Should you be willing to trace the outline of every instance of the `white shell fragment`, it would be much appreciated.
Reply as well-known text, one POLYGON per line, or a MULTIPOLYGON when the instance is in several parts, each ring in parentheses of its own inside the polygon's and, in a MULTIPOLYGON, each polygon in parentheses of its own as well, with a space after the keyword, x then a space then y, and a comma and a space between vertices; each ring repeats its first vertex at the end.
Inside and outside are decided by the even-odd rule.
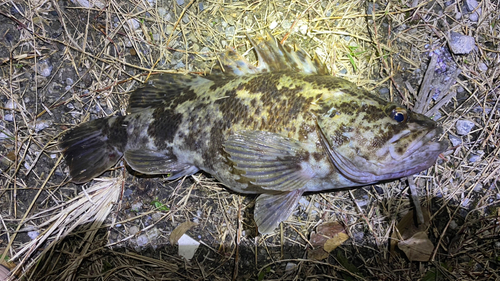
POLYGON ((189 260, 193 258, 195 253, 198 248, 200 244, 200 243, 189 236, 185 234, 181 236, 181 237, 178 241, 179 248, 178 249, 178 254, 183 257, 187 260, 189 260))

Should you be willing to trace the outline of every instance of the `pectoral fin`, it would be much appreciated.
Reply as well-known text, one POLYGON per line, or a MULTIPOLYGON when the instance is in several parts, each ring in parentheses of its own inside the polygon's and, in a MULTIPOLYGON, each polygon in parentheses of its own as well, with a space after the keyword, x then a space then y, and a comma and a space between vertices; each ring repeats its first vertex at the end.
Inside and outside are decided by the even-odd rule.
POLYGON ((187 175, 193 174, 197 172, 198 168, 189 164, 179 163, 174 155, 165 154, 160 152, 144 149, 136 149, 132 150, 127 150, 124 155, 124 158, 132 169, 144 174, 169 174, 168 180, 172 180, 187 175))
POLYGON ((302 190, 295 190, 278 194, 262 194, 257 198, 254 213, 254 218, 258 227, 259 234, 268 234, 272 233, 279 223, 287 219, 291 215, 304 191, 302 190))
POLYGON ((229 155, 229 160, 234 163, 234 168, 243 172, 242 177, 248 178, 252 184, 259 186, 265 189, 279 191, 290 191, 302 188, 314 175, 314 171, 310 169, 305 160, 306 154, 299 141, 275 133, 260 131, 242 131, 230 136, 224 144, 224 149, 229 155))

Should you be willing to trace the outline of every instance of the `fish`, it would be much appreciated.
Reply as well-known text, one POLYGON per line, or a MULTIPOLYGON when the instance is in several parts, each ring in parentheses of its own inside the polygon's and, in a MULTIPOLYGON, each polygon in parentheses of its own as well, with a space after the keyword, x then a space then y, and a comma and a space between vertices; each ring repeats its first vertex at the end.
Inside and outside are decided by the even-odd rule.
POLYGON ((143 85, 131 93, 126 115, 105 117, 80 124, 62 135, 59 142, 72 181, 78 184, 87 182, 113 167, 121 158, 132 170, 145 175, 165 175, 169 181, 203 171, 210 174, 228 189, 241 194, 257 194, 253 216, 260 234, 270 234, 290 216, 304 193, 358 187, 409 176, 428 169, 447 148, 448 142, 439 138, 444 131, 435 121, 395 103, 387 101, 346 80, 332 75, 317 56, 311 57, 299 47, 278 43, 270 33, 254 38, 248 37, 257 56, 257 64, 253 65, 231 48, 219 56, 223 70, 204 75, 173 73, 154 75, 143 85))

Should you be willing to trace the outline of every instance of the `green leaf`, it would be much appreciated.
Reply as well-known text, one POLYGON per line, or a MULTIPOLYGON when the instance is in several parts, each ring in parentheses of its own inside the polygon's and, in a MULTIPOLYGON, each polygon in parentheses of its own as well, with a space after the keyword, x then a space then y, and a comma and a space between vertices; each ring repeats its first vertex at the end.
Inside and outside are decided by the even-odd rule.
POLYGON ((151 203, 154 207, 160 211, 169 211, 170 209, 165 205, 161 202, 157 200, 153 200, 151 203))
POLYGON ((266 267, 265 269, 261 270, 258 277, 258 281, 262 281, 264 279, 265 275, 271 271, 271 267, 266 267))

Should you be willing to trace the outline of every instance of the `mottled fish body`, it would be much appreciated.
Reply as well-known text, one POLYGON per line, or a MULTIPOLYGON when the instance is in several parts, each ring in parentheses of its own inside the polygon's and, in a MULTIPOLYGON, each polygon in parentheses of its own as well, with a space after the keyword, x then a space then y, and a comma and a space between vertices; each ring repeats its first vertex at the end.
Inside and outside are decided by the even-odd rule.
POLYGON ((428 168, 447 147, 447 142, 437 141, 441 131, 434 121, 375 96, 346 80, 330 76, 323 64, 311 59, 303 52, 280 45, 270 35, 265 39, 251 40, 259 59, 259 66, 255 67, 243 60, 236 52, 229 50, 222 57, 225 73, 203 76, 175 74, 158 75, 149 80, 146 85, 131 94, 127 116, 97 119, 80 125, 63 135, 60 143, 74 183, 85 182, 111 168, 122 156, 132 169, 144 174, 166 174, 170 180, 193 174, 200 170, 210 173, 227 187, 237 192, 261 194, 257 199, 255 210, 255 220, 261 233, 270 233, 282 221, 287 219, 304 192, 359 186, 411 175, 428 168))

